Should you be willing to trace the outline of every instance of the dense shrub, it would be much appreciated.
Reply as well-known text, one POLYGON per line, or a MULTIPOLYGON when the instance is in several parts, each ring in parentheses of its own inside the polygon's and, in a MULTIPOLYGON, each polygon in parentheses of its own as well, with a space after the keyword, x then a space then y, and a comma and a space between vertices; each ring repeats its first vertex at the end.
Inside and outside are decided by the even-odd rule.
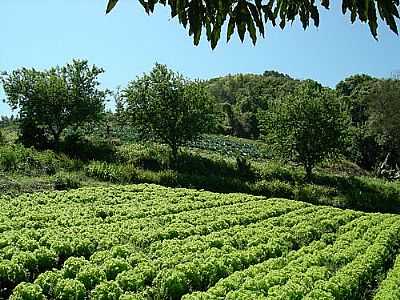
POLYGON ((262 181, 257 181, 253 186, 254 191, 258 194, 261 195, 269 197, 277 197, 293 199, 294 197, 294 188, 288 183, 277 180, 268 181, 264 180, 260 180, 262 181))
POLYGON ((62 169, 70 170, 79 168, 80 166, 79 162, 68 158, 64 155, 58 154, 50 150, 43 151, 39 151, 32 148, 27 148, 18 144, 0 146, 0 170, 8 172, 12 171, 29 175, 53 175, 58 171, 62 169))
POLYGON ((54 179, 53 184, 55 190, 62 190, 75 189, 80 187, 81 185, 80 181, 78 177, 74 175, 65 173, 60 173, 56 175, 54 179))
POLYGON ((13 148, 9 147, 0 147, 0 168, 4 171, 11 171, 17 169, 18 161, 18 156, 16 152, 13 148))
POLYGON ((149 143, 143 144, 136 143, 134 144, 127 144, 122 146, 118 148, 118 156, 122 162, 131 163, 139 168, 148 170, 157 171, 167 168, 169 164, 169 157, 168 153, 169 149, 163 145, 153 143, 149 143))
POLYGON ((91 163, 85 167, 85 171, 86 175, 102 180, 107 181, 118 183, 134 183, 137 179, 137 171, 135 167, 131 164, 126 165, 122 164, 111 164, 104 162, 96 162, 91 163))
POLYGON ((85 137, 80 135, 79 133, 71 132, 65 136, 64 141, 62 141, 60 146, 60 150, 71 157, 85 161, 93 160, 106 161, 110 162, 117 160, 116 153, 116 147, 107 140, 101 139, 89 139, 85 137))

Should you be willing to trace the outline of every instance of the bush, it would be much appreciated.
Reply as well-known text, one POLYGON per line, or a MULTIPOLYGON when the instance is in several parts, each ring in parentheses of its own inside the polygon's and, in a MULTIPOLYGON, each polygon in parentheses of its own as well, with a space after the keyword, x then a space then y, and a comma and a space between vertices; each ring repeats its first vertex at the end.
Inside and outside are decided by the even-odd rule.
POLYGON ((112 164, 104 162, 92 162, 85 168, 85 172, 87 176, 93 177, 101 180, 114 182, 117 183, 135 183, 137 176, 137 172, 135 167, 131 164, 124 165, 120 164, 112 164))
POLYGON ((290 183, 294 183, 299 181, 303 181, 302 174, 297 170, 288 164, 284 164, 277 162, 271 161, 271 162, 260 164, 254 164, 258 178, 266 180, 278 180, 290 183))
POLYGON ((79 178, 77 176, 69 174, 60 173, 54 177, 53 186, 55 190, 61 190, 76 189, 80 187, 81 185, 79 178))
POLYGON ((334 188, 330 188, 325 186, 320 186, 312 184, 306 184, 308 185, 298 186, 295 190, 295 194, 293 199, 310 203, 317 204, 332 205, 337 206, 341 206, 344 204, 338 203, 338 199, 333 203, 335 195, 337 197, 337 192, 334 188))
POLYGON ((245 157, 237 157, 236 160, 236 166, 240 177, 246 179, 253 179, 254 175, 252 171, 251 164, 250 160, 249 162, 245 157))
POLYGON ((131 163, 137 167, 147 170, 158 171, 166 168, 169 164, 168 148, 164 145, 147 143, 149 144, 131 144, 122 146, 118 150, 118 155, 121 161, 124 162, 131 163))
POLYGON ((9 171, 16 170, 17 168, 18 162, 19 160, 16 152, 13 148, 9 147, 0 147, 0 168, 4 171, 9 171))
POLYGON ((177 171, 181 173, 194 175, 198 175, 228 177, 236 177, 239 175, 238 172, 237 167, 232 159, 225 159, 221 155, 215 154, 201 155, 187 152, 182 152, 179 157, 179 163, 177 167, 177 171))
POLYGON ((63 155, 58 155, 54 152, 50 150, 42 151, 38 151, 33 148, 27 148, 21 145, 15 144, 11 145, 0 146, 0 170, 7 171, 7 172, 14 171, 19 173, 23 173, 28 175, 37 174, 54 175, 59 169, 74 169, 79 167, 78 162, 74 161, 63 155))
POLYGON ((263 180, 256 182, 253 186, 254 191, 258 194, 261 195, 268 197, 275 197, 293 199, 294 197, 294 188, 288 183, 277 180, 268 181, 264 180, 263 180))
POLYGON ((110 143, 106 140, 100 139, 94 141, 82 137, 78 134, 71 133, 65 136, 64 140, 61 144, 61 151, 73 158, 78 159, 85 161, 95 160, 111 162, 117 159, 115 146, 110 143))
POLYGON ((10 300, 44 300, 46 299, 42 292, 42 290, 40 286, 36 284, 26 283, 21 283, 14 289, 13 293, 10 298, 10 300))

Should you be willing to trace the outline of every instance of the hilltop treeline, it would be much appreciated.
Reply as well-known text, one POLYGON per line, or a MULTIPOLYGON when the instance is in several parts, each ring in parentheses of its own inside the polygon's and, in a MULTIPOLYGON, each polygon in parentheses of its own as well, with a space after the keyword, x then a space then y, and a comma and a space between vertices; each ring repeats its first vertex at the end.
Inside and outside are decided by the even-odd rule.
MULTIPOLYGON (((385 162, 394 166, 399 162, 399 152, 398 143, 400 129, 399 125, 400 121, 400 80, 380 79, 363 74, 351 76, 339 82, 333 90, 341 100, 351 119, 348 127, 350 140, 345 151, 347 157, 366 169, 372 169, 385 162)), ((230 75, 209 80, 207 84, 210 93, 222 107, 223 115, 220 129, 222 133, 247 138, 260 139, 260 119, 273 103, 286 96, 294 93, 297 87, 302 84, 305 80, 297 80, 288 75, 273 71, 266 71, 263 75, 251 74, 244 74, 230 75)))
MULTIPOLYGON (((263 123, 267 114, 284 112, 278 106, 287 105, 312 82, 313 90, 303 95, 303 100, 296 100, 298 110, 307 105, 301 103, 309 97, 318 98, 320 94, 330 93, 328 98, 340 101, 340 109, 335 109, 340 115, 336 116, 328 109, 321 107, 317 111, 326 115, 320 121, 343 117, 343 110, 347 114, 346 131, 340 138, 347 141, 340 145, 340 153, 363 168, 394 177, 400 163, 400 81, 393 79, 380 79, 365 75, 355 75, 340 81, 334 89, 323 87, 314 81, 297 79, 275 71, 266 71, 262 74, 245 74, 229 75, 204 81, 190 80, 161 65, 156 65, 152 72, 131 82, 127 87, 115 92, 100 89, 98 78, 105 70, 90 65, 85 61, 76 60, 64 67, 57 67, 43 71, 25 68, 2 75, 1 80, 7 96, 6 101, 19 112, 20 140, 23 144, 40 148, 75 149, 71 152, 80 153, 79 146, 83 134, 101 128, 107 137, 115 130, 132 138, 142 138, 144 133, 149 137, 170 145, 176 157, 180 146, 204 133, 215 133, 258 140, 263 140, 269 133, 263 123), (105 100, 113 94, 118 108, 114 112, 105 112, 105 100), (135 130, 140 119, 147 120, 145 124, 139 124, 142 130, 135 130), (164 85, 167 92, 161 97, 164 85)), ((315 126, 329 130, 327 123, 321 124, 303 119, 311 117, 303 116, 298 127, 315 126)), ((312 100, 307 109, 314 105, 330 105, 325 101, 312 100)), ((3 125, 15 121, 3 118, 3 125)), ((308 153, 314 152, 315 148, 309 148, 308 153)), ((292 136, 301 133, 291 131, 292 136)), ((313 132, 306 128, 303 132, 313 132)))

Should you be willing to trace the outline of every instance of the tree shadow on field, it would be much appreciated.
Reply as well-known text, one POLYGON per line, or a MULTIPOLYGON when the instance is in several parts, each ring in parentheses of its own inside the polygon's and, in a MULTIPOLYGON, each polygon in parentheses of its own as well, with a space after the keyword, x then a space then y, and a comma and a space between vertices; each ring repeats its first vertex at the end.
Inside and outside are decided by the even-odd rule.
POLYGON ((355 177, 353 176, 345 177, 330 175, 316 175, 313 182, 318 185, 328 186, 334 188, 338 191, 339 197, 342 197, 346 208, 348 208, 370 212, 396 213, 400 213, 400 185, 398 188, 394 183, 379 181, 374 179, 363 177, 355 177))

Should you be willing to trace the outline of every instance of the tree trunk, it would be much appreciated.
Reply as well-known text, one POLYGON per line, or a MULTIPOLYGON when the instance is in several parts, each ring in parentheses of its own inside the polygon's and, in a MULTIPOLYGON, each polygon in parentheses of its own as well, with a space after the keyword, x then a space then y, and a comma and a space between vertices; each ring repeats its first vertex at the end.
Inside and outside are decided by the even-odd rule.
POLYGON ((171 145, 171 167, 176 170, 178 166, 178 146, 176 145, 171 145))
POLYGON ((306 182, 311 182, 313 177, 312 170, 313 170, 313 166, 310 164, 305 164, 305 170, 306 174, 305 179, 306 182))
POLYGON ((59 141, 60 141, 61 132, 55 132, 54 135, 54 144, 55 150, 57 150, 58 152, 60 145, 59 141))

